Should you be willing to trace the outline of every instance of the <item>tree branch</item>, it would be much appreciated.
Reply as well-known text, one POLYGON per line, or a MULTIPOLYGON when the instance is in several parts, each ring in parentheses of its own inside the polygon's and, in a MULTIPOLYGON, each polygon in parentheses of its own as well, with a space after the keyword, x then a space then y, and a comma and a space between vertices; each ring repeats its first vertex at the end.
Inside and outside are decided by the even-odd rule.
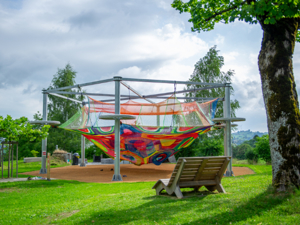
POLYGON ((235 5, 231 7, 226 9, 219 12, 217 12, 212 16, 204 20, 207 22, 212 19, 218 16, 219 15, 223 14, 224 13, 233 10, 231 9, 235 9, 242 5, 243 5, 248 2, 246 1, 248 0, 246 0, 239 5, 235 5))

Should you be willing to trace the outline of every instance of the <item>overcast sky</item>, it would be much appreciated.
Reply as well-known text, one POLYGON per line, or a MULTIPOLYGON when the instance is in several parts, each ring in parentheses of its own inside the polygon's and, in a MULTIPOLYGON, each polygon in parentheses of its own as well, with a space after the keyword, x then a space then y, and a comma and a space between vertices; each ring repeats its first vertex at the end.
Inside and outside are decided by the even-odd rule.
MULTIPOLYGON (((259 25, 251 25, 241 22, 236 22, 228 25, 222 24, 216 26, 215 30, 209 32, 195 33, 191 32, 191 25, 188 21, 189 14, 181 14, 171 7, 172 0, 87 0, 83 1, 75 0, 54 1, 48 0, 0 0, 0 115, 4 116, 8 114, 16 118, 26 115, 30 120, 37 111, 42 111, 42 97, 41 90, 48 87, 58 68, 63 68, 69 62, 77 73, 76 83, 82 83, 109 78, 118 75, 125 77, 134 77, 154 79, 188 80, 193 71, 195 63, 206 54, 209 49, 215 45, 226 61, 222 71, 234 70, 235 74, 232 84, 236 93, 231 99, 237 99, 242 107, 237 112, 237 117, 245 117, 247 121, 239 123, 238 130, 267 131, 266 116, 262 97, 260 77, 258 71, 257 60, 262 38, 262 31, 259 25)), ((143 94, 152 94, 174 90, 174 85, 166 85, 138 83, 131 83, 132 86, 143 94)), ((298 90, 300 63, 299 57, 300 51, 297 44, 294 59, 294 72, 298 90)), ((107 85, 97 85, 85 90, 103 93, 113 93, 113 86, 107 85)), ((181 90, 185 87, 178 85, 177 90, 181 90)))

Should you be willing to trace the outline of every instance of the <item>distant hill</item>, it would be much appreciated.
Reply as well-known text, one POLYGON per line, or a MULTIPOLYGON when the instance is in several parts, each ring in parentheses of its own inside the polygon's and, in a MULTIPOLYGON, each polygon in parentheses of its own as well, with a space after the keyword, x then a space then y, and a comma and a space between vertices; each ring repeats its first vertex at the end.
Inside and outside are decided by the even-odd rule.
POLYGON ((242 144, 244 141, 252 139, 255 135, 258 135, 260 137, 265 134, 268 134, 268 132, 258 132, 260 131, 253 132, 249 130, 245 131, 239 131, 235 133, 232 133, 232 143, 238 145, 242 144))

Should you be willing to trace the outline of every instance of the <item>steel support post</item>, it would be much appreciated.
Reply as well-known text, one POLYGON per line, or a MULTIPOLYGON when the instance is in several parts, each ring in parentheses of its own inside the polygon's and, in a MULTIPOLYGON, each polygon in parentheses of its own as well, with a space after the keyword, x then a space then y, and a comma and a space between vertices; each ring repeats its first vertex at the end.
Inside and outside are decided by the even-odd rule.
MULTIPOLYGON (((224 156, 228 156, 227 145, 227 134, 226 136, 227 132, 227 128, 225 125, 224 130, 224 156)), ((223 104, 223 116, 225 119, 227 115, 226 112, 226 102, 224 99, 223 104)))
MULTIPOLYGON (((227 156, 228 156, 232 157, 231 138, 231 122, 230 120, 226 120, 226 128, 224 132, 226 133, 225 137, 226 147, 227 156)), ((229 118, 231 117, 230 100, 230 84, 227 83, 225 87, 225 118, 229 118)), ((233 176, 232 167, 232 159, 231 159, 227 167, 226 176, 233 176)))
MULTIPOLYGON (((120 172, 120 119, 115 119, 115 151, 114 170, 114 174, 112 180, 113 181, 122 181, 122 178, 120 172)), ((115 85, 115 114, 120 114, 120 82, 122 79, 122 77, 114 77, 115 85)))
MULTIPOLYGON (((42 140, 42 166, 40 172, 40 174, 47 174, 46 164, 47 148, 47 138, 46 138, 42 140)), ((47 90, 43 90, 43 120, 46 121, 47 119, 47 100, 48 96, 46 92, 45 91, 47 90)))
POLYGON ((85 138, 82 134, 81 136, 81 160, 80 167, 84 167, 86 166, 85 161, 85 138))

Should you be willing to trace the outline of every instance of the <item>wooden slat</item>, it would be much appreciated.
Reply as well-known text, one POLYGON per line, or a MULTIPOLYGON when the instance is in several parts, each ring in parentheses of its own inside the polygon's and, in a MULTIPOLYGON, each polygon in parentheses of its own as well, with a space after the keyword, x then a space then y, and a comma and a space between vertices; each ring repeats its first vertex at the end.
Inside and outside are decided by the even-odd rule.
POLYGON ((218 171, 222 168, 220 167, 210 167, 206 165, 204 169, 205 170, 218 170, 218 171))
POLYGON ((218 174, 219 179, 221 180, 222 176, 223 178, 224 173, 226 170, 227 166, 230 161, 230 158, 232 157, 227 157, 225 160, 223 165, 218 174))
POLYGON ((215 185, 217 184, 215 180, 205 180, 201 181, 192 181, 186 182, 188 181, 183 182, 179 182, 179 186, 182 187, 187 187, 200 186, 211 185, 215 185))
POLYGON ((200 167, 199 168, 197 173, 194 179, 195 181, 199 179, 205 167, 207 162, 208 162, 209 159, 204 159, 200 167))
MULTIPOLYGON (((183 172, 182 175, 186 175, 195 176, 196 172, 183 172)), ((172 174, 171 178, 172 177, 175 177, 176 174, 172 174)))
POLYGON ((222 163, 211 163, 209 162, 205 165, 213 167, 220 167, 224 164, 222 163))
POLYGON ((214 171, 203 171, 202 174, 205 175, 213 175, 211 174, 217 175, 219 171, 212 170, 214 171))
POLYGON ((199 168, 199 164, 188 164, 190 165, 186 165, 185 168, 199 168))

